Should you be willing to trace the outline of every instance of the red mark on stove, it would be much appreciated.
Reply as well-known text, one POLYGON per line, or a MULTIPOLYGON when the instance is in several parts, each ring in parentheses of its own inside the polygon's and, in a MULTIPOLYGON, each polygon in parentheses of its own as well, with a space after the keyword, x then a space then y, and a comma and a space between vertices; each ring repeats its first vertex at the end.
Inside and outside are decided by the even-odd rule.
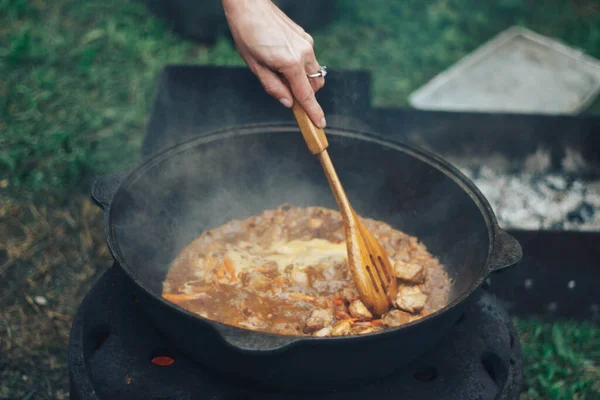
POLYGON ((168 356, 157 356, 151 359, 152 363, 153 363, 159 366, 168 366, 174 363, 174 359, 168 356))
POLYGON ((438 374, 437 369, 434 367, 427 367, 419 371, 414 374, 414 378, 420 381, 427 382, 432 381, 437 378, 438 374))

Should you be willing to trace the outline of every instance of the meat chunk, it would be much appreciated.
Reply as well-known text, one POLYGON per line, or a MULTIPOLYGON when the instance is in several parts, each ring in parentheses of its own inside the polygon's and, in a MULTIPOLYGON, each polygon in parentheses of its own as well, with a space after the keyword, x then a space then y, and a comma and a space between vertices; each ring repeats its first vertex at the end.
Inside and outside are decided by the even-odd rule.
POLYGON ((256 316, 250 316, 245 320, 240 322, 239 324, 244 327, 247 328, 255 330, 260 329, 264 329, 268 328, 269 325, 264 321, 256 316))
POLYGON ((418 284, 422 283, 425 279, 425 270, 423 266, 419 264, 406 262, 398 260, 394 264, 394 273, 397 278, 411 283, 418 284))
POLYGON ((361 334, 359 335, 370 333, 377 332, 382 330, 382 328, 378 326, 374 326, 369 322, 359 322, 352 325, 352 333, 355 334, 361 334))
POLYGON ((267 228, 261 236, 257 242, 264 248, 268 248, 275 241, 283 237, 283 228, 280 224, 276 223, 271 223, 267 228))
POLYGON ((361 300, 356 300, 349 304, 349 309, 350 315, 360 321, 371 320, 373 317, 371 313, 362 302, 361 300))
POLYGON ((420 319, 425 316, 424 315, 419 314, 415 315, 411 315, 410 321, 408 322, 412 322, 420 319))
POLYGON ((320 218, 312 217, 314 218, 310 218, 308 222, 308 227, 312 229, 316 229, 320 228, 323 224, 323 220, 320 218))
POLYGON ((340 321, 333 325, 332 329, 331 336, 342 336, 349 335, 352 333, 351 328, 351 324, 349 321, 343 320, 345 321, 340 321))
POLYGON ((277 323, 273 325, 273 329, 282 334, 297 335, 301 332, 297 329, 290 323, 277 323))
POLYGON ((383 324, 388 327, 395 327, 411 322, 412 318, 411 314, 398 310, 391 310, 383 319, 383 324))
POLYGON ((318 331, 332 324, 334 318, 333 309, 315 309, 307 319, 305 325, 305 332, 308 333, 318 331))
POLYGON ((258 272, 250 272, 242 278, 244 278, 243 283, 247 288, 258 291, 265 291, 270 290, 272 283, 270 279, 264 275, 258 272))
POLYGON ((278 268, 277 263, 273 262, 274 261, 269 261, 263 265, 255 269, 255 270, 272 279, 276 278, 280 275, 279 272, 278 268))
POLYGON ((342 296, 345 301, 350 302, 356 298, 360 296, 356 288, 351 288, 347 287, 342 290, 342 296))
POLYGON ((419 288, 420 287, 401 287, 398 293, 396 300, 397 305, 399 309, 406 311, 410 313, 415 313, 421 311, 424 307, 427 299, 427 295, 423 294, 419 288))

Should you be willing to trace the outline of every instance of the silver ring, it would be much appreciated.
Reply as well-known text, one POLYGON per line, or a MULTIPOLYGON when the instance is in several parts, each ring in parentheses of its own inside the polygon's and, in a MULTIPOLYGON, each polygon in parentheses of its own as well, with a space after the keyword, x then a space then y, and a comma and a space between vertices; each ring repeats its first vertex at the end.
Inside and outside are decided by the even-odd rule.
POLYGON ((308 79, 309 78, 312 78, 325 77, 327 73, 327 68, 326 66, 322 66, 317 73, 311 74, 307 74, 308 79))

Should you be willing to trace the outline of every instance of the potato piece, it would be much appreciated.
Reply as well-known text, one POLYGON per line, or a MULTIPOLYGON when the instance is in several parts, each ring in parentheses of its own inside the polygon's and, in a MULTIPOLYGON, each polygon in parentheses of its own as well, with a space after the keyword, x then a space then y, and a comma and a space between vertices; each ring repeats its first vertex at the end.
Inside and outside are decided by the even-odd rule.
POLYGON ((332 327, 330 326, 328 326, 324 328, 319 330, 313 334, 313 336, 318 337, 325 337, 330 336, 332 332, 332 327))
POLYGON ((427 300, 427 296, 421 292, 420 288, 416 287, 401 287, 399 291, 397 296, 396 301, 398 308, 404 311, 411 313, 415 313, 421 311, 424 307, 427 300))
POLYGON ((394 263, 394 273, 397 278, 410 283, 419 284, 424 282, 425 278, 425 270, 423 266, 415 263, 411 263, 405 262, 399 260, 394 263))
POLYGON ((306 272, 298 269, 294 269, 291 273, 291 279, 297 284, 301 286, 308 287, 310 282, 309 283, 309 278, 306 272))
POLYGON ((349 304, 349 311, 351 316, 355 318, 359 321, 371 320, 373 317, 371 313, 362 302, 361 300, 356 300, 349 304))

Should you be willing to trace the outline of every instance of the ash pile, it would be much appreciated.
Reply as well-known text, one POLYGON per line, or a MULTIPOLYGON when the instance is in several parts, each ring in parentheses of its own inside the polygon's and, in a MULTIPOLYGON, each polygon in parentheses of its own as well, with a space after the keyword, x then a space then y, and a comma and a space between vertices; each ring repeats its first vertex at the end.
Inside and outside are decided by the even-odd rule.
POLYGON ((591 166, 575 151, 567 150, 565 156, 561 161, 561 169, 552 167, 550 152, 540 149, 517 165, 502 156, 496 156, 481 158, 476 157, 447 159, 459 168, 468 178, 472 180, 488 200, 501 226, 506 229, 586 231, 600 231, 600 176, 596 166, 591 166))

